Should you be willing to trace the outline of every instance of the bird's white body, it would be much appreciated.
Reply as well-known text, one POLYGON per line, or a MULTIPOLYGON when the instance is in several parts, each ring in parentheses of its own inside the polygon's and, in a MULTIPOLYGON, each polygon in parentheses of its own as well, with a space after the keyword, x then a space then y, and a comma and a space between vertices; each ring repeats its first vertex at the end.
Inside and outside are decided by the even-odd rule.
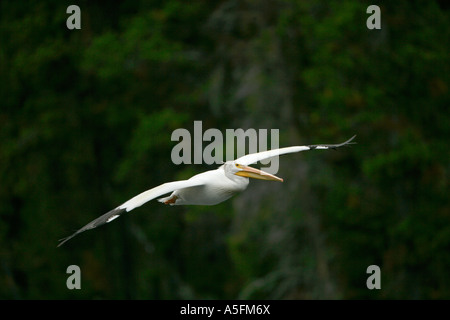
POLYGON ((247 187, 249 183, 249 178, 265 180, 283 181, 283 179, 257 169, 247 166, 259 161, 284 154, 316 149, 333 149, 350 144, 354 137, 343 143, 331 145, 316 145, 288 147, 246 155, 233 161, 228 161, 215 170, 211 170, 198 174, 187 180, 176 181, 165 183, 141 193, 127 201, 121 205, 92 221, 67 238, 63 239, 59 246, 78 234, 87 230, 92 229, 114 220, 124 213, 139 207, 149 201, 167 194, 171 193, 168 197, 157 199, 159 201, 169 205, 215 205, 228 199, 237 193, 244 191, 247 187))
POLYGON ((169 197, 158 199, 161 202, 172 205, 215 205, 229 199, 233 195, 246 189, 249 183, 249 178, 239 176, 227 173, 224 166, 219 167, 221 168, 204 172, 196 175, 189 179, 191 181, 198 181, 203 182, 201 185, 187 188, 179 189, 173 192, 169 197))

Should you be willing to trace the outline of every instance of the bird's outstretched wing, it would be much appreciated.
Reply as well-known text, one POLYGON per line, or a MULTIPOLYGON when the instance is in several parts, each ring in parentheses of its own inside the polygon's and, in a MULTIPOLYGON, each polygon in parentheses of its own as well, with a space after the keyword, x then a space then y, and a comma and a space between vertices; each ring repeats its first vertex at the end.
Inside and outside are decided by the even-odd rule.
POLYGON ((147 202, 165 194, 181 189, 202 185, 206 182, 201 179, 190 179, 188 180, 184 180, 165 183, 161 185, 148 190, 134 197, 126 202, 89 223, 71 235, 60 240, 58 247, 62 245, 69 240, 80 233, 95 228, 112 221, 124 213, 132 210, 142 205, 147 202))
POLYGON ((284 154, 316 149, 335 149, 346 145, 355 144, 351 141, 357 136, 355 134, 353 137, 346 141, 340 144, 324 144, 316 145, 298 146, 288 147, 266 151, 261 152, 252 154, 246 155, 235 160, 236 163, 243 165, 248 165, 253 164, 259 161, 267 159, 284 154))

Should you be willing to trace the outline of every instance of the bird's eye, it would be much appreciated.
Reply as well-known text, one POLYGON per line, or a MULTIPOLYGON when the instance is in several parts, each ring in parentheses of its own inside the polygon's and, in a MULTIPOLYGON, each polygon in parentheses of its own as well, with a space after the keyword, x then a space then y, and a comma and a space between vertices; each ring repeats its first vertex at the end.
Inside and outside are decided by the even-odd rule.
POLYGON ((236 167, 240 167, 240 165, 236 163, 236 165, 235 163, 236 167))

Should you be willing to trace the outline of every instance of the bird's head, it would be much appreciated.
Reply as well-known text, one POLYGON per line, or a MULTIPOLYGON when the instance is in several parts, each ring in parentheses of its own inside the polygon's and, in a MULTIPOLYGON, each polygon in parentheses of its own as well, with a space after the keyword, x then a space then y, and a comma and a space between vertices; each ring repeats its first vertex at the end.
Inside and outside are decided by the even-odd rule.
POLYGON ((283 182, 283 179, 271 174, 255 168, 248 166, 240 164, 234 161, 227 161, 224 165, 225 172, 235 175, 243 177, 258 179, 263 180, 267 180, 278 181, 283 182))

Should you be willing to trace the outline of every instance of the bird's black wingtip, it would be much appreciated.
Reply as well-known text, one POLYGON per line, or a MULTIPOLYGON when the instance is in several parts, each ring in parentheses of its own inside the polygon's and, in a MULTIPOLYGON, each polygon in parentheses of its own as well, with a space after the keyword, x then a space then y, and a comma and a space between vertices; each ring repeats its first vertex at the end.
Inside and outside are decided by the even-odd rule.
POLYGON ((343 145, 348 145, 357 144, 357 142, 353 141, 356 137, 357 136, 355 133, 355 135, 350 138, 350 139, 343 143, 343 145))
POLYGON ((124 208, 119 207, 112 210, 92 221, 71 235, 65 238, 60 239, 59 241, 62 241, 58 244, 57 248, 61 246, 68 241, 79 234, 87 230, 93 229, 110 222, 114 220, 122 214, 128 211, 124 208))
POLYGON ((59 241, 59 244, 56 246, 59 247, 63 245, 63 244, 69 240, 70 240, 71 236, 57 240, 59 241))
POLYGON ((56 246, 58 247, 62 246, 65 243, 74 237, 79 233, 77 232, 75 232, 75 233, 69 236, 58 240, 60 243, 56 246))
POLYGON ((339 144, 333 145, 329 145, 328 148, 336 151, 339 148, 345 146, 349 146, 357 143, 353 141, 356 136, 357 135, 355 135, 351 137, 351 138, 344 142, 339 144))

